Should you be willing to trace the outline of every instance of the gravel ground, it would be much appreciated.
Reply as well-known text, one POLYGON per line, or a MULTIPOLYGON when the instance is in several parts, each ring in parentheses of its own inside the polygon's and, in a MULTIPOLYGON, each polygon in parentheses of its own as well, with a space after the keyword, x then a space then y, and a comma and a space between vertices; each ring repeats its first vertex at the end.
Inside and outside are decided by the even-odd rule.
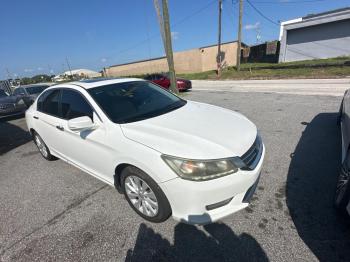
POLYGON ((24 119, 18 119, 0 123, 0 261, 193 261, 350 261, 350 227, 348 221, 336 215, 332 202, 340 161, 340 133, 335 123, 341 97, 333 96, 309 96, 258 92, 254 93, 217 91, 194 91, 185 94, 185 98, 217 105, 241 112, 251 119, 261 131, 267 151, 263 172, 259 186, 250 207, 213 224, 205 226, 191 226, 175 222, 171 219, 161 224, 152 224, 144 221, 134 213, 122 196, 114 189, 62 161, 47 162, 38 153, 33 143, 27 143, 29 138, 24 131, 24 119), (7 130, 17 138, 10 141, 7 130))

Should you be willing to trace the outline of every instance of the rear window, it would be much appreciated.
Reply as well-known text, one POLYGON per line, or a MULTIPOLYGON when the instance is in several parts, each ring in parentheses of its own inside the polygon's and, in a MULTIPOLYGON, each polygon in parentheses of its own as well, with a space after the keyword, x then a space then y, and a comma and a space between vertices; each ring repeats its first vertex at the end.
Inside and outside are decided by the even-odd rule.
POLYGON ((45 90, 48 86, 42 85, 44 86, 37 86, 27 87, 26 90, 29 94, 38 94, 45 90))

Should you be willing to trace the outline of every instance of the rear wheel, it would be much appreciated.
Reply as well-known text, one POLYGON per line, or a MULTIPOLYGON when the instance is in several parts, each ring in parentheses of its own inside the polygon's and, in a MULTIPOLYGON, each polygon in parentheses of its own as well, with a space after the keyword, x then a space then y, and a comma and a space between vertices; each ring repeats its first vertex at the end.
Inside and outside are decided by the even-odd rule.
POLYGON ((135 167, 130 166, 125 168, 124 168, 121 174, 121 180, 124 193, 127 200, 130 205, 140 216, 149 221, 157 223, 162 222, 169 218, 171 214, 171 208, 169 203, 165 195, 161 189, 154 180, 145 173, 139 169, 135 167))
POLYGON ((52 155, 51 154, 49 149, 46 145, 43 140, 40 136, 39 134, 34 131, 33 134, 33 138, 34 142, 36 145, 40 153, 45 159, 49 161, 56 160, 57 158, 52 155))

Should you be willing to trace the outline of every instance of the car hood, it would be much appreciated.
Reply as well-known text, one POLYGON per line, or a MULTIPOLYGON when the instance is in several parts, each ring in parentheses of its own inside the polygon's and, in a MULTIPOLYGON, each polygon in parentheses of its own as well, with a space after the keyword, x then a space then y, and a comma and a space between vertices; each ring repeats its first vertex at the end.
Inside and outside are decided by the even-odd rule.
POLYGON ((6 97, 0 97, 0 103, 16 103, 17 99, 16 97, 12 96, 8 96, 6 97))
POLYGON ((160 116, 141 121, 121 125, 124 135, 131 140, 141 143, 158 151, 164 154, 185 158, 196 159, 215 159, 242 155, 248 150, 255 140, 257 133, 257 129, 255 125, 245 117, 239 113, 215 106, 191 101, 188 101, 186 105, 178 109, 160 116))

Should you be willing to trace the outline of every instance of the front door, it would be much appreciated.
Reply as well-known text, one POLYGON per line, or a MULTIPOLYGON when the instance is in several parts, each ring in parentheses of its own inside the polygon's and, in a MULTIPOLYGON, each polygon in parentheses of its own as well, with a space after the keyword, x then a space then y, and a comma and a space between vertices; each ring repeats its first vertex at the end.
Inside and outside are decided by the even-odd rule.
POLYGON ((62 133, 60 137, 60 144, 57 150, 70 162, 108 182, 112 182, 114 173, 106 163, 111 163, 114 155, 112 149, 108 145, 106 138, 106 130, 101 121, 97 116, 92 107, 81 93, 75 90, 66 88, 68 89, 62 89, 61 105, 62 117, 61 125, 64 131, 62 133), (78 131, 73 131, 69 129, 68 122, 71 119, 88 115, 98 127, 94 130, 78 131))

